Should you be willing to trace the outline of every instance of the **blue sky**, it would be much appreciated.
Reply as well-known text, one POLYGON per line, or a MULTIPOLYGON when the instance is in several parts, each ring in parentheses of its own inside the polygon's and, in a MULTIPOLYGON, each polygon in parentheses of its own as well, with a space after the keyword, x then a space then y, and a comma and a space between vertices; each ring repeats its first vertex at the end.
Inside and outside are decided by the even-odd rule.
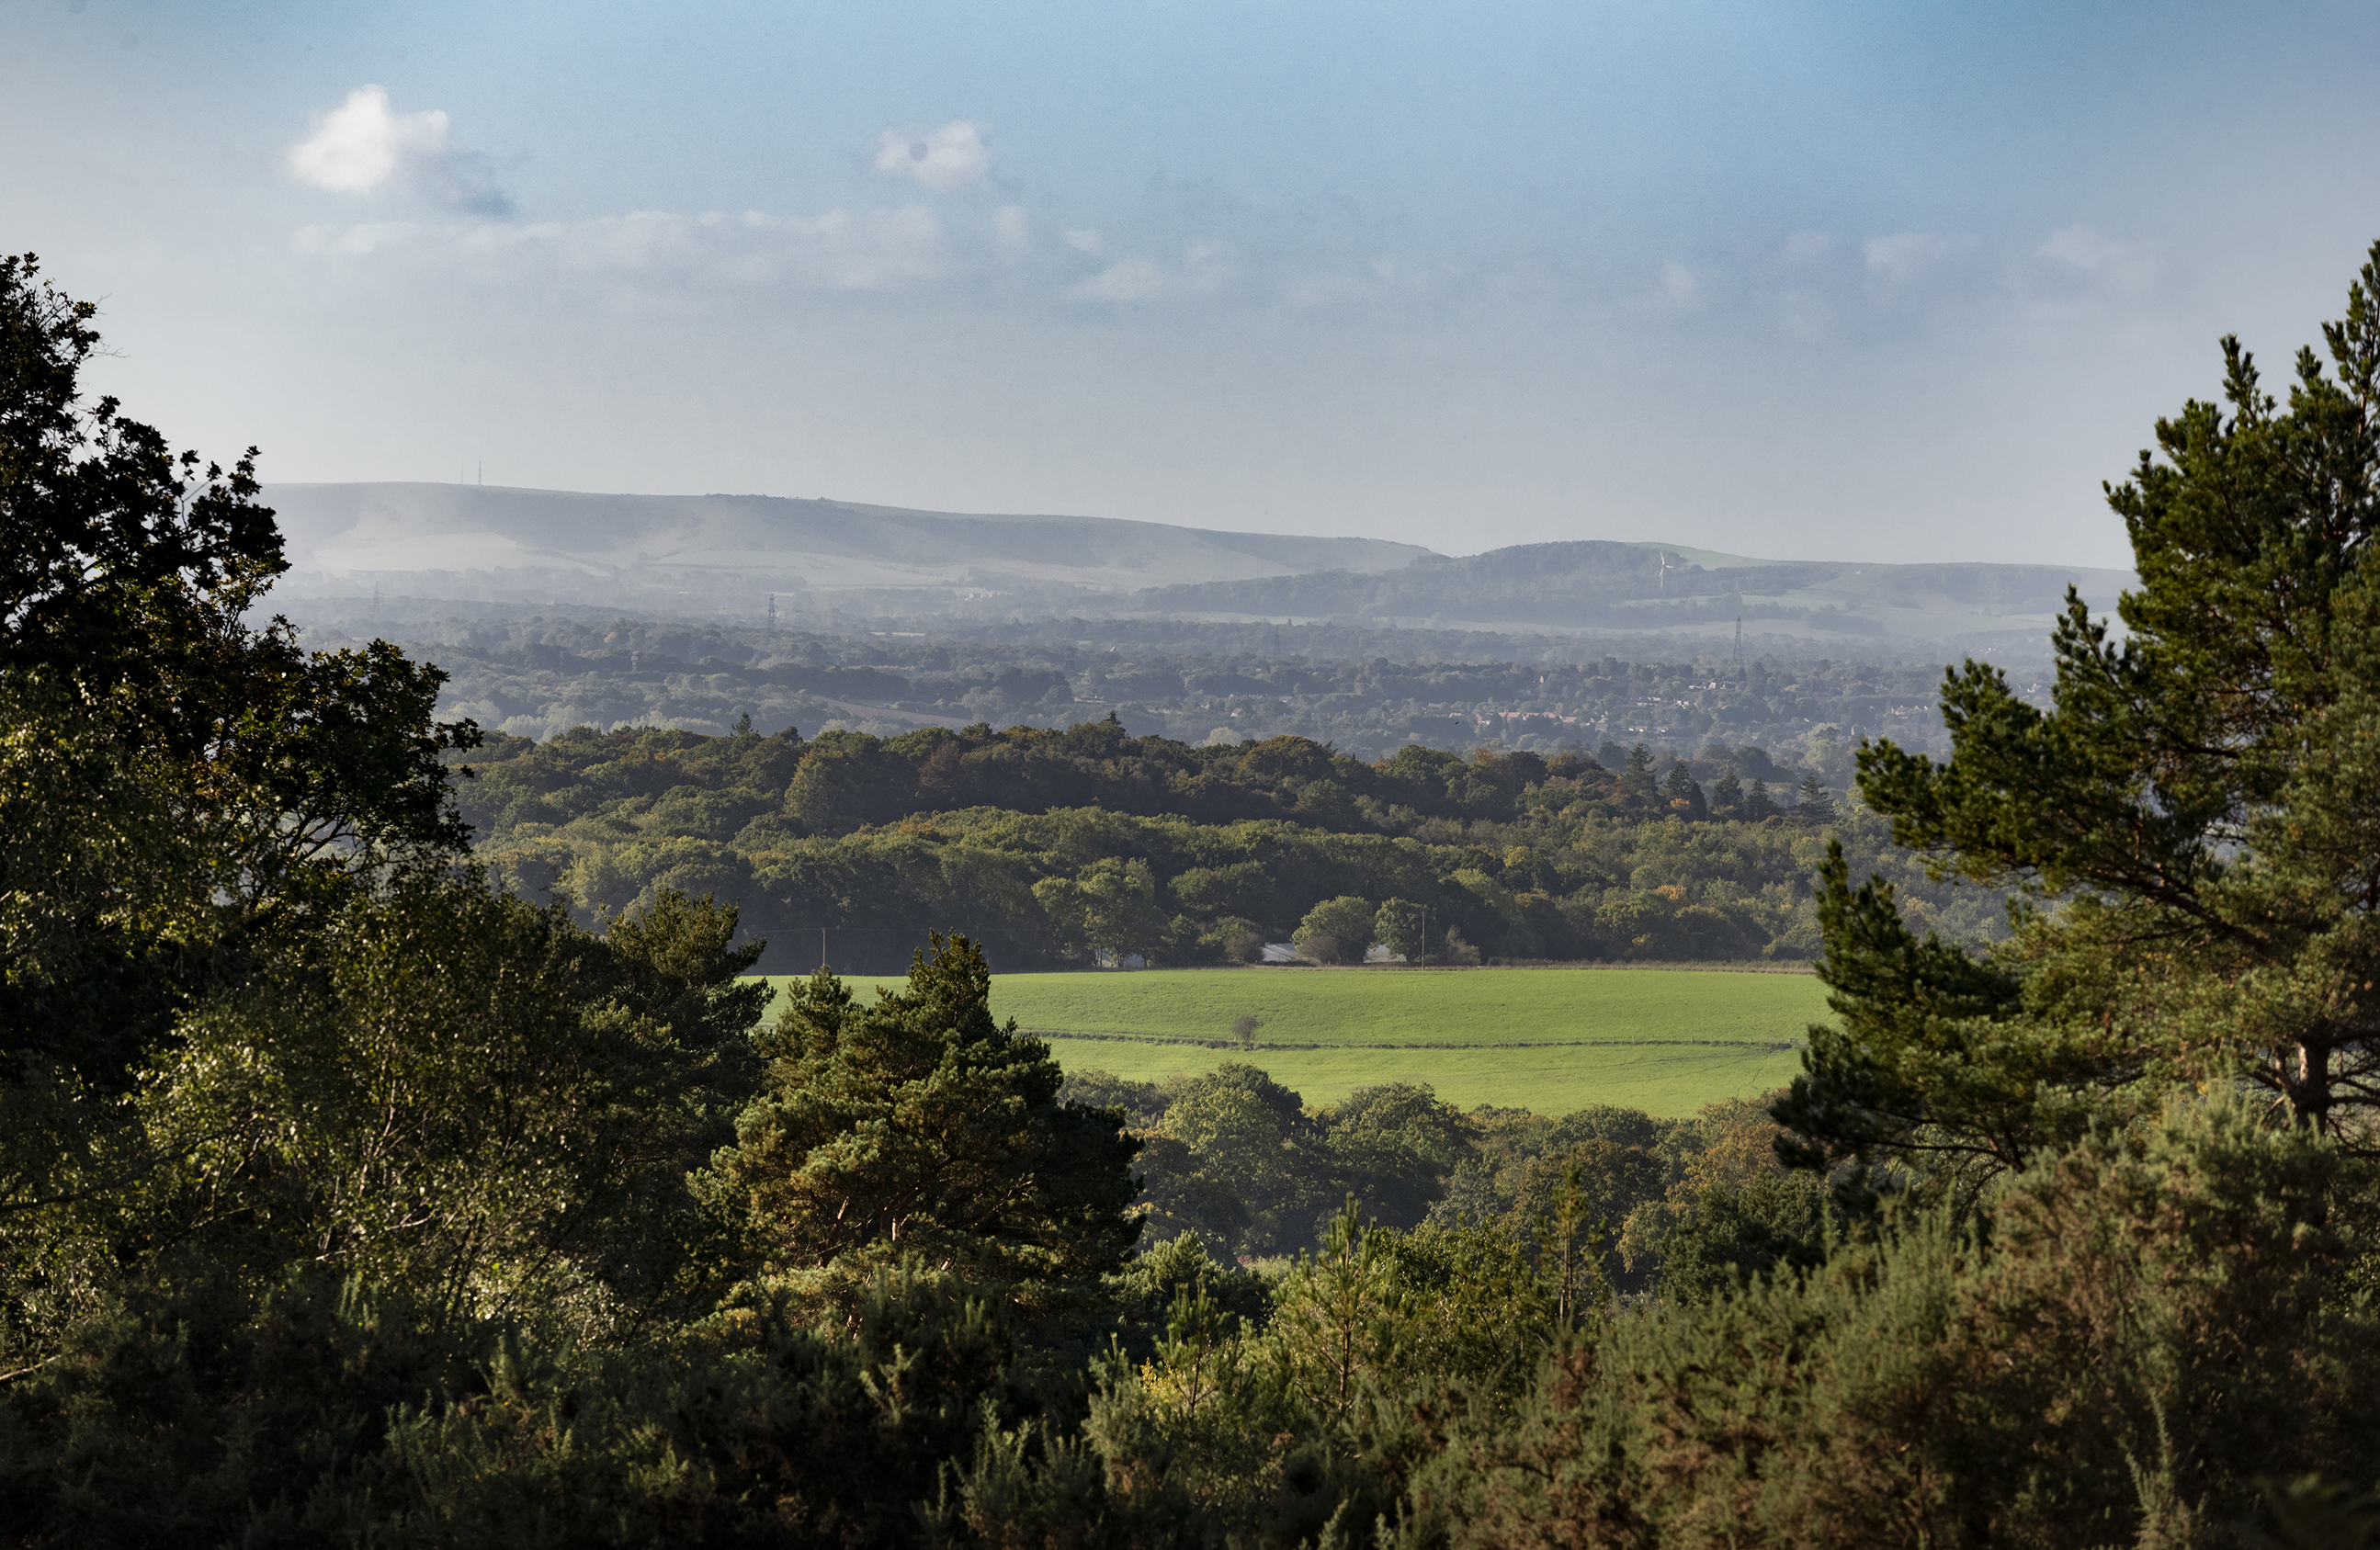
POLYGON ((93 383, 211 453, 261 442, 269 478, 453 478, 598 490, 758 491, 965 510, 1054 511, 1412 540, 1451 552, 1559 538, 1651 539, 1764 555, 2123 563, 2122 536, 2097 491, 2185 397, 2213 389, 2217 335, 2236 330, 2277 370, 2328 315, 2380 224, 2380 6, 1481 4, 265 5, 6 0, 0 36, 0 247, 39 251, 60 283, 102 300, 114 349, 93 383))

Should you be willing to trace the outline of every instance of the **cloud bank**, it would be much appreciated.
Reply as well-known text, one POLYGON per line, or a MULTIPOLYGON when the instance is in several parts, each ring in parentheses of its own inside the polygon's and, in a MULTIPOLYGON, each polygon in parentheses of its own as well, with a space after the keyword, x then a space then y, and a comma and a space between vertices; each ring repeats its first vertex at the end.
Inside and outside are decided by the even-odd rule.
POLYGON ((297 236, 297 250, 310 255, 350 259, 407 258, 488 281, 545 285, 572 280, 638 289, 743 290, 770 285, 833 291, 897 291, 942 278, 951 266, 946 231, 934 212, 921 205, 862 213, 835 209, 812 218, 759 212, 682 214, 652 211, 571 223, 450 224, 399 222, 306 229, 297 236))
MULTIPOLYGON (((932 127, 889 127, 861 143, 861 168, 912 188, 889 208, 832 208, 818 213, 640 211, 565 222, 411 219, 308 227, 296 245, 310 256, 634 303, 748 305, 756 290, 967 295, 992 308, 1269 313, 1346 321, 1392 313, 1472 319, 1552 307, 1575 319, 1683 330, 1766 326, 1803 345, 1830 340, 1866 348, 1954 315, 2009 318, 2040 304, 2071 311, 2147 285, 2155 267, 2095 228, 2075 224, 2021 248, 1935 231, 1780 229, 1754 249, 1679 253, 1639 266, 1580 262, 1559 251, 1466 249, 1460 234, 1398 232, 1345 200, 1287 208, 1253 203, 1205 184, 1153 183, 1137 206, 1058 210, 978 197, 1003 185, 979 120, 954 117, 932 127)), ((348 196, 402 185, 461 217, 510 214, 480 156, 456 148, 445 113, 395 111, 383 88, 368 84, 315 122, 311 136, 289 153, 289 172, 308 185, 348 196)))

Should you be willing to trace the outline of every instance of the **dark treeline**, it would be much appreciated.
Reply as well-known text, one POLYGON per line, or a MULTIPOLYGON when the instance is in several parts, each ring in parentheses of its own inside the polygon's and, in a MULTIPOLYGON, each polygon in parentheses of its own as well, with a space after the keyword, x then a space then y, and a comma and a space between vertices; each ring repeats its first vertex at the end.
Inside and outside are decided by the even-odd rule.
POLYGON ((1700 1297, 1726 1284, 1732 1274, 1817 1253, 1828 1210, 1824 1180, 1780 1165, 1768 1097, 1715 1103, 1690 1120, 1660 1120, 1636 1110, 1600 1105, 1560 1118, 1488 1105, 1462 1113, 1422 1084, 1393 1084, 1360 1090, 1340 1104, 1316 1108, 1250 1064, 1227 1061, 1209 1073, 1148 1084, 1090 1069, 1070 1074, 1062 1097, 1122 1112, 1139 1150, 1145 1242, 1164 1244, 1188 1233, 1221 1265, 1257 1265, 1274 1273, 1328 1243, 1352 1202, 1362 1221, 1403 1232, 1485 1235, 1525 1246, 1567 1202, 1597 1233, 1595 1275, 1623 1293, 1700 1297))
POLYGON ((1998 891, 1939 882, 1821 781, 1843 751, 1822 740, 1818 764, 1780 768, 1758 746, 1707 745, 1695 758, 1658 760, 1645 746, 1551 756, 1478 749, 1467 758, 1414 745, 1374 765, 1299 737, 1202 748, 1099 722, 1055 731, 930 728, 886 740, 848 731, 800 736, 580 730, 542 744, 499 738, 465 758, 476 772, 460 797, 484 854, 519 892, 569 899, 584 912, 649 904, 668 889, 738 902, 749 926, 782 944, 766 964, 774 972, 813 967, 821 927, 839 963, 868 972, 896 972, 933 928, 964 927, 1003 967, 1244 962, 1298 935, 1318 909, 1361 907, 1378 925, 1323 956, 1357 958, 1374 941, 1412 962, 1808 959, 1819 947, 1812 881, 1831 834, 1902 886, 1912 911, 1960 939, 1988 940, 2007 928, 1998 891))
MULTIPOLYGON (((93 314, 42 284, 30 258, 0 262, 0 1541, 18 1545, 1380 1546, 2338 1546, 2369 1542, 2380 1462, 2380 578, 2366 561, 2380 514, 2380 245, 2322 364, 2304 355, 2285 409, 2229 343, 2223 405, 2191 404, 2113 495, 2140 563, 2118 646, 2078 603, 2057 630, 2057 692, 2045 708, 1975 663, 1946 682, 1947 762, 1874 742, 1856 752, 1861 805, 1936 866, 2021 895, 2010 937, 1985 949, 1927 932, 1887 878, 1857 878, 1842 826, 1602 813, 1645 765, 1499 783, 1497 761, 1428 762, 1446 804, 1487 781, 1511 808, 1462 817, 1463 842, 1555 806, 1632 833, 1816 843, 1815 910, 1830 1007, 1789 1091, 1668 1122, 1623 1110, 1455 1113, 1424 1086, 1377 1087, 1318 1109, 1245 1065, 1157 1085, 1060 1071, 1046 1045, 990 1016, 990 968, 974 942, 936 939, 896 990, 866 999, 820 969, 764 1023, 754 943, 730 904, 668 888, 591 924, 500 887, 475 856, 449 770, 479 729, 434 719, 442 673, 387 647, 310 652, 283 623, 249 624, 284 560, 248 462, 208 466, 78 388, 93 314)), ((1427 853, 1430 814, 1364 764, 1383 823, 988 808, 994 825, 1260 826, 1427 853)), ((783 804, 813 759, 903 759, 886 746, 731 734, 686 761, 789 760, 757 786, 783 804)), ((779 818, 832 845, 883 832, 838 796, 779 818)), ((1082 871, 1033 884, 1092 918, 1103 897, 1082 871)), ((1261 769, 1216 799, 1283 798, 1261 769)), ((1029 747, 983 733, 955 760, 1029 747)))

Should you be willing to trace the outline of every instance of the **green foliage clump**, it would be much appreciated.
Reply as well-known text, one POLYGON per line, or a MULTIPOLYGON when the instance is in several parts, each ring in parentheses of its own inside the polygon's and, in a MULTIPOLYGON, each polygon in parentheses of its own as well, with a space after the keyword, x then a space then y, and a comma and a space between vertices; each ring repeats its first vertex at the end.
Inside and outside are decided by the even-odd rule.
POLYGON ((1825 1545, 1917 1539, 1932 1544, 2213 1543, 2216 1530, 2254 1518, 2260 1475, 2319 1470, 2351 1478, 2366 1467, 2370 1393, 2351 1379, 2380 1336, 2367 1311, 2338 1302, 2341 1240, 2319 1202, 2337 1200, 2346 1160, 2313 1135, 2266 1126, 2243 1105, 2224 1103, 2124 1131, 2104 1131, 2010 1179, 1983 1221, 1963 1227, 1947 1211, 1910 1213, 1864 1240, 1838 1243, 1820 1266, 1761 1280, 1741 1295, 1616 1323, 1601 1348, 1560 1352, 1513 1428, 1479 1427, 1436 1459, 1414 1497, 1437 1543, 1495 1545, 1538 1542, 1550 1529, 1609 1544, 1825 1545))
POLYGON ((1365 899, 1352 894, 1323 901, 1307 912, 1291 938, 1304 955, 1317 963, 1333 964, 1362 962, 1372 944, 1376 907, 1365 899))
POLYGON ((741 1218, 764 1282, 816 1299, 914 1257, 1009 1286, 1024 1297, 1115 1270, 1140 1230, 1125 1213, 1134 1192, 1128 1166, 1135 1149, 1110 1113, 1059 1099, 1062 1075, 1041 1042, 994 1022, 989 1010, 990 974, 980 951, 960 937, 918 958, 903 992, 881 992, 874 1006, 856 1004, 848 988, 824 971, 793 993, 775 1024, 755 1042, 766 1066, 758 1097, 737 1119, 735 1144, 718 1154, 707 1189, 719 1210, 741 1218))

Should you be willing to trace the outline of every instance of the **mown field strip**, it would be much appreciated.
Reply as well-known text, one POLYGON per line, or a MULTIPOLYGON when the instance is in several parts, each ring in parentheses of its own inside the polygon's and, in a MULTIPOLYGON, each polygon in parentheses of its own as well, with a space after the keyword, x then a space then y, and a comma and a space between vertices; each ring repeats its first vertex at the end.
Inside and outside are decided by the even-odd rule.
POLYGON ((1103 1070, 1141 1081, 1202 1072, 1229 1060, 1257 1066, 1316 1106, 1338 1102, 1357 1088, 1394 1082, 1427 1083, 1443 1098, 1465 1109, 1486 1103, 1558 1116, 1597 1103, 1633 1108, 1664 1118, 1688 1116, 1710 1101, 1757 1094, 1788 1084, 1801 1068, 1795 1052, 1743 1046, 1692 1048, 1641 1045, 1530 1049, 1477 1048, 1418 1051, 1370 1048, 1232 1051, 1144 1043, 1098 1042, 1053 1036, 1048 1042, 1067 1070, 1103 1070))
MULTIPOLYGON (((1357 1087, 1390 1081, 1425 1081, 1463 1107, 1487 1102, 1559 1114, 1592 1102, 1623 1104, 1664 1115, 1690 1113, 1704 1103, 1784 1084, 1800 1068, 1795 1051, 1811 1023, 1827 1017, 1824 986, 1808 974, 1618 968, 1531 968, 1484 970, 1184 970, 999 975, 993 980, 992 1009, 1048 1040, 1069 1069, 1102 1069, 1142 1080, 1206 1070, 1227 1059, 1259 1065, 1317 1104, 1331 1102, 1357 1087), (1232 1028, 1242 1016, 1258 1020, 1252 1040, 1243 1043, 1232 1028)), ((855 990, 898 987, 899 979, 853 979, 855 990)))
POLYGON ((1664 1039, 1657 1038, 1389 1043, 1288 1043, 1266 1040, 1243 1041, 1168 1037, 1129 1033, 1037 1027, 1019 1023, 1020 1029, 1046 1037, 1064 1037, 1074 1040, 1178 1046, 1230 1051, 1310 1050, 1355 1047, 1387 1050, 1583 1048, 1675 1046, 1787 1050, 1800 1047, 1799 1040, 1763 1045, 1738 1039, 1664 1039))

